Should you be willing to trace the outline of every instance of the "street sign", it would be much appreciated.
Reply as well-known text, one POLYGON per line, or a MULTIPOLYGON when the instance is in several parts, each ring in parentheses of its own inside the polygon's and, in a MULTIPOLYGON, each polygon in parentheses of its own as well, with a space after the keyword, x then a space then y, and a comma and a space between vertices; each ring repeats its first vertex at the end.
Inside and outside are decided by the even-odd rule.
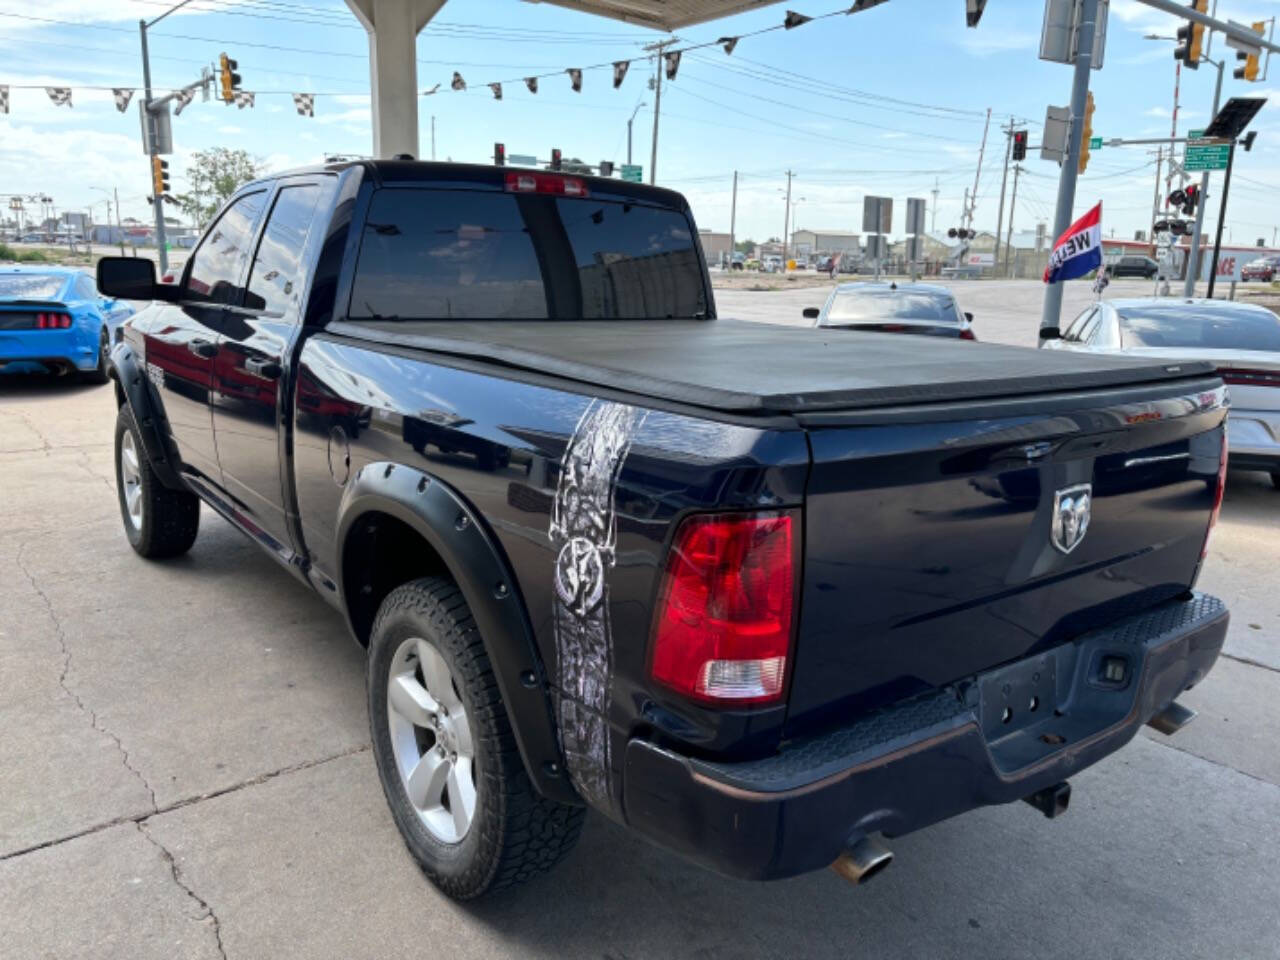
POLYGON ((1230 143, 1204 142, 1196 143, 1203 135, 1203 129, 1191 129, 1188 134, 1188 141, 1182 166, 1185 171, 1209 171, 1226 169, 1230 147, 1230 143))
POLYGON ((643 182, 642 165, 623 164, 621 167, 621 178, 623 181, 639 183, 643 182))
POLYGON ((925 234, 925 216, 926 208, 925 201, 920 198, 907 198, 907 214, 906 233, 914 235, 925 234))
POLYGON ((1070 107, 1047 106, 1041 150, 1041 158, 1061 163, 1065 160, 1070 120, 1070 107))
MULTIPOLYGON (((1079 19, 1082 5, 1076 0, 1046 0, 1042 28, 1040 59, 1070 64, 1074 64, 1078 50, 1079 19)), ((1108 0, 1100 0, 1098 6, 1091 65, 1093 69, 1101 69, 1103 65, 1108 9, 1108 0)))
POLYGON ((893 202, 892 198, 871 196, 864 196, 863 232, 873 234, 889 234, 892 229, 892 210, 893 202), (877 226, 877 214, 879 221, 877 226))
POLYGON ((530 167, 536 167, 538 163, 536 156, 532 155, 514 154, 509 154, 507 158, 508 164, 513 166, 530 167))
POLYGON ((1089 141, 1089 148, 1092 150, 1101 149, 1103 144, 1103 138, 1099 136, 1097 137, 1091 137, 1089 141))

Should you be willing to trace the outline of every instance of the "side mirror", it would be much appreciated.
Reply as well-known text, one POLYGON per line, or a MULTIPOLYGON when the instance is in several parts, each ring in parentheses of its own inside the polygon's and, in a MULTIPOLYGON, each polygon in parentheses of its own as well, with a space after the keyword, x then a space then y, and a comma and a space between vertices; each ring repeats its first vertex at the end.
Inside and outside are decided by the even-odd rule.
POLYGON ((965 319, 970 323, 973 323, 974 319, 974 313, 966 311, 964 314, 965 319))
POLYGON ((820 309, 815 307, 808 307, 803 309, 802 314, 805 319, 817 319, 820 314, 820 309))
POLYGON ((115 299, 142 300, 162 300, 173 301, 177 299, 177 289, 171 286, 165 287, 157 283, 154 262, 147 258, 110 256, 102 258, 97 264, 96 281, 98 289, 104 296, 115 299))
POLYGON ((1055 326, 1040 327, 1039 334, 1040 341, 1061 340, 1061 335, 1060 328, 1055 326))

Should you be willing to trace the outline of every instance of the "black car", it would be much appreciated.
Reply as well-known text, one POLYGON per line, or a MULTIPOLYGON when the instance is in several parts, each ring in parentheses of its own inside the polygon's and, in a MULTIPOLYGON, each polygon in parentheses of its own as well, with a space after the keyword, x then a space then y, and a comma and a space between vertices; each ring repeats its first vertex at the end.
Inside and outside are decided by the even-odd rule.
POLYGON ((768 880, 832 865, 855 881, 881 870, 892 856, 881 842, 981 805, 1025 799, 1051 817, 1066 808, 1070 777, 1122 746, 1148 721, 1170 732, 1190 716, 1174 699, 1208 673, 1222 645, 1229 617, 1221 601, 1193 592, 1223 488, 1225 387, 1208 363, 1099 358, 982 343, 719 320, 689 203, 668 189, 564 173, 401 161, 345 163, 281 174, 241 187, 212 222, 174 284, 157 283, 150 259, 103 258, 98 283, 108 295, 154 301, 125 323, 111 353, 118 406, 114 456, 126 539, 143 558, 173 557, 191 547, 207 503, 343 616, 366 655, 373 758, 394 820, 426 875, 460 899, 523 881, 556 864, 576 842, 588 807, 722 874, 768 880))
POLYGON ((1127 256, 1121 257, 1107 267, 1109 276, 1115 278, 1134 277, 1148 279, 1154 279, 1160 274, 1161 268, 1157 261, 1147 256, 1127 256))

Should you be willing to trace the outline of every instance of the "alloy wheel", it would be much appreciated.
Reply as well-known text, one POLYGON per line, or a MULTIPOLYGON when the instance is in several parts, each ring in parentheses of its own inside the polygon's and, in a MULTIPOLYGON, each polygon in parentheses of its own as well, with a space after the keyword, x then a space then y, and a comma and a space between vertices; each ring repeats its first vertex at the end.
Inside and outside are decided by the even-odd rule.
POLYGON ((121 437, 120 452, 120 477, 128 520, 135 530, 141 530, 143 522, 143 496, 139 456, 132 431, 125 431, 121 437))

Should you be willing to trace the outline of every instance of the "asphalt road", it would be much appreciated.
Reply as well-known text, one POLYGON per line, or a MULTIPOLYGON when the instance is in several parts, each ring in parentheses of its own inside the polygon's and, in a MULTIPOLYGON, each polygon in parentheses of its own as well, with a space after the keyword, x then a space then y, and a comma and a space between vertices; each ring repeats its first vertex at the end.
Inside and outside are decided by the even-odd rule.
MULTIPOLYGON (((1197 722, 1172 739, 1147 731, 1122 751, 1075 778, 1071 811, 1051 822, 1023 804, 975 812, 893 843, 898 859, 877 881, 856 891, 829 871, 766 886, 708 875, 593 815, 579 847, 554 874, 477 906, 458 906, 438 895, 412 865, 387 814, 367 746, 362 655, 331 610, 208 510, 201 536, 188 557, 162 564, 139 561, 124 541, 113 486, 110 438, 114 414, 110 390, 47 380, 0 380, 0 953, 8 957, 248 958, 271 957, 689 957, 1274 958, 1280 954, 1280 596, 1280 497, 1259 474, 1234 473, 1201 586, 1227 598, 1234 611, 1226 658, 1185 701, 1202 712, 1197 722)), ((1034 333, 1038 285, 966 284, 963 297, 984 337, 1025 343, 1034 333)), ((787 313, 809 303, 790 292, 720 297, 721 313, 787 313)))

